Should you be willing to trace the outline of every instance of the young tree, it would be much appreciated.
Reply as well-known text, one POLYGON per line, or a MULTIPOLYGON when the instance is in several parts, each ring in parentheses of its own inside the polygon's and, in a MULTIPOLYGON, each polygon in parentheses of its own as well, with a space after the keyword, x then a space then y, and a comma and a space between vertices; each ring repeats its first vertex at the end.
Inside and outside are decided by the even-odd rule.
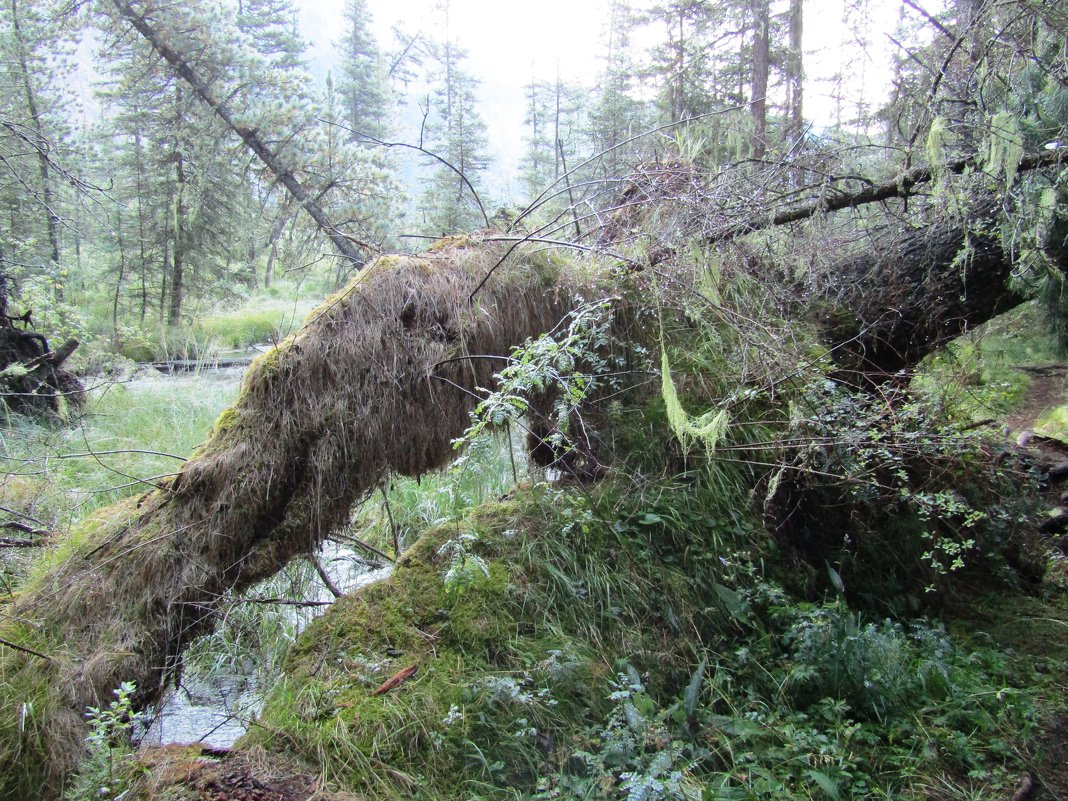
POLYGON ((370 30, 371 18, 366 6, 366 0, 348 0, 345 10, 346 30, 340 43, 341 57, 341 75, 337 89, 342 99, 344 123, 350 128, 349 139, 355 141, 357 133, 380 139, 387 134, 389 118, 389 91, 386 80, 386 69, 377 43, 370 30))
POLYGON ((422 199, 425 219, 434 233, 449 234, 486 224, 485 213, 477 194, 480 176, 487 169, 489 161, 486 127, 479 112, 476 91, 480 82, 465 69, 467 53, 452 37, 449 22, 449 4, 444 4, 445 38, 432 46, 431 53, 439 68, 440 77, 424 110, 427 139, 424 145, 447 163, 436 166, 422 199))
POLYGON ((526 109, 524 124, 528 128, 524 137, 524 154, 520 167, 520 179, 524 188, 524 195, 529 200, 535 198, 553 178, 559 163, 557 152, 554 115, 556 88, 547 82, 535 80, 533 76, 525 91, 526 109))

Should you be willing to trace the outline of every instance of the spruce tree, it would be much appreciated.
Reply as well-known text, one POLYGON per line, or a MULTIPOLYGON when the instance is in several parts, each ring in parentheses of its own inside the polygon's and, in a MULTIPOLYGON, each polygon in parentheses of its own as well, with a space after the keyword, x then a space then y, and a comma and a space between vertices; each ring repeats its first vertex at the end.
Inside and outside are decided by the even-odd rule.
POLYGON ((443 8, 445 24, 445 38, 430 48, 433 61, 437 64, 439 77, 427 106, 427 147, 446 163, 437 165, 422 197, 423 214, 430 231, 444 235, 472 229, 486 223, 478 193, 481 175, 487 169, 489 162, 486 126, 479 112, 476 92, 479 81, 464 68, 467 54, 452 38, 449 26, 449 8, 447 2, 443 8))

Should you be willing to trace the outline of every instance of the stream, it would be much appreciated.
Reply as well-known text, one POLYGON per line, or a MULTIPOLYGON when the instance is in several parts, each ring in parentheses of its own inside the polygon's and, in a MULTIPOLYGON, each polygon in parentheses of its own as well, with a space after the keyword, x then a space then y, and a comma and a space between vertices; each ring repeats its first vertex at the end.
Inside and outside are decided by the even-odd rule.
MULTIPOLYGON (((263 694, 255 681, 236 669, 214 669, 208 676, 192 670, 184 675, 178 688, 170 690, 158 708, 153 719, 139 739, 142 745, 164 745, 178 743, 199 743, 215 748, 228 748, 245 733, 262 705, 263 694)), ((355 553, 349 549, 327 542, 318 555, 337 587, 347 593, 388 577, 392 571, 392 566, 378 568, 336 569, 336 565, 346 563, 356 566, 355 553)), ((303 608, 287 607, 287 613, 297 633, 329 606, 303 608)), ((330 601, 332 597, 323 585, 314 597, 301 600, 330 601)))

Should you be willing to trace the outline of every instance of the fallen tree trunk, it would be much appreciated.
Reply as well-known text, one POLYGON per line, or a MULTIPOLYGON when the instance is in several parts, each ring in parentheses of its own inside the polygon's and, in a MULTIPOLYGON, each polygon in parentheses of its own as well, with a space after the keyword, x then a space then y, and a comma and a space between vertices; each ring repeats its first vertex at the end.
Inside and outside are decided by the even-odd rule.
POLYGON ((315 550, 322 540, 347 524, 351 510, 391 472, 416 476, 445 465, 455 456, 451 441, 466 430, 478 387, 489 387, 499 363, 479 356, 504 355, 526 338, 550 330, 575 302, 550 257, 516 254, 469 304, 470 292, 502 255, 502 249, 471 241, 451 241, 420 257, 383 257, 312 315, 299 333, 257 360, 246 377, 240 399, 218 419, 209 437, 178 474, 145 495, 104 510, 73 534, 64 549, 40 567, 17 599, 8 605, 0 636, 20 650, 4 650, 0 657, 2 714, 0 725, 0 798, 52 798, 81 755, 86 706, 103 706, 121 681, 136 681, 142 705, 159 695, 189 641, 211 628, 224 597, 278 571, 292 558, 315 550))
MULTIPOLYGON (((84 708, 104 704, 121 681, 137 681, 142 705, 156 697, 180 664, 182 650, 196 636, 210 630, 226 596, 274 573, 347 524, 352 506, 373 491, 390 472, 416 476, 445 465, 453 458, 452 440, 466 430, 478 387, 489 387, 498 362, 478 357, 507 355, 514 344, 552 328, 575 304, 579 275, 563 276, 552 258, 517 249, 470 302, 468 298, 502 256, 507 245, 448 239, 421 257, 383 257, 311 316, 299 333, 253 363, 237 403, 221 415, 208 439, 178 474, 145 495, 103 511, 73 534, 64 549, 46 559, 16 601, 8 604, 0 640, 12 648, 0 651, 0 798, 51 798, 82 754, 84 708)), ((901 236, 889 255, 841 262, 840 292, 822 295, 847 319, 829 331, 844 372, 886 376, 902 360, 912 364, 947 337, 1008 307, 1008 260, 994 239, 971 232, 971 225, 949 222, 901 236), (966 263, 957 259, 966 238, 971 237, 966 263)))
POLYGON ((1028 300, 1009 285, 1014 263, 1003 247, 998 233, 997 202, 991 197, 971 204, 966 218, 939 221, 923 229, 888 232, 871 250, 846 257, 829 267, 827 285, 822 291, 822 300, 830 307, 822 322, 837 366, 836 379, 861 387, 878 386, 917 365, 923 358, 959 335, 1028 300))

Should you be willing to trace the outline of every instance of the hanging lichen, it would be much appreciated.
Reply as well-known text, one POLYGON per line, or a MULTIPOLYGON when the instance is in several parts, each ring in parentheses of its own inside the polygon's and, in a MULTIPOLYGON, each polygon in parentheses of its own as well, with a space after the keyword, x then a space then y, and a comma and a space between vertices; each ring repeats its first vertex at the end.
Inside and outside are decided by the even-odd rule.
POLYGON ((696 417, 688 414, 682 406, 670 370, 669 362, 665 346, 661 341, 662 393, 669 425, 682 446, 683 452, 688 455, 695 443, 700 442, 708 453, 712 454, 727 428, 729 417, 726 410, 711 410, 696 417))
POLYGON ((927 158, 933 172, 936 184, 941 181, 941 167, 943 163, 949 130, 944 119, 937 116, 932 122, 926 139, 925 146, 927 158))
POLYGON ((984 171, 994 177, 1004 176, 1006 187, 1012 185, 1024 153, 1024 143, 1019 119, 1011 113, 1003 112, 996 115, 990 122, 990 138, 987 144, 987 152, 984 162, 984 171))

